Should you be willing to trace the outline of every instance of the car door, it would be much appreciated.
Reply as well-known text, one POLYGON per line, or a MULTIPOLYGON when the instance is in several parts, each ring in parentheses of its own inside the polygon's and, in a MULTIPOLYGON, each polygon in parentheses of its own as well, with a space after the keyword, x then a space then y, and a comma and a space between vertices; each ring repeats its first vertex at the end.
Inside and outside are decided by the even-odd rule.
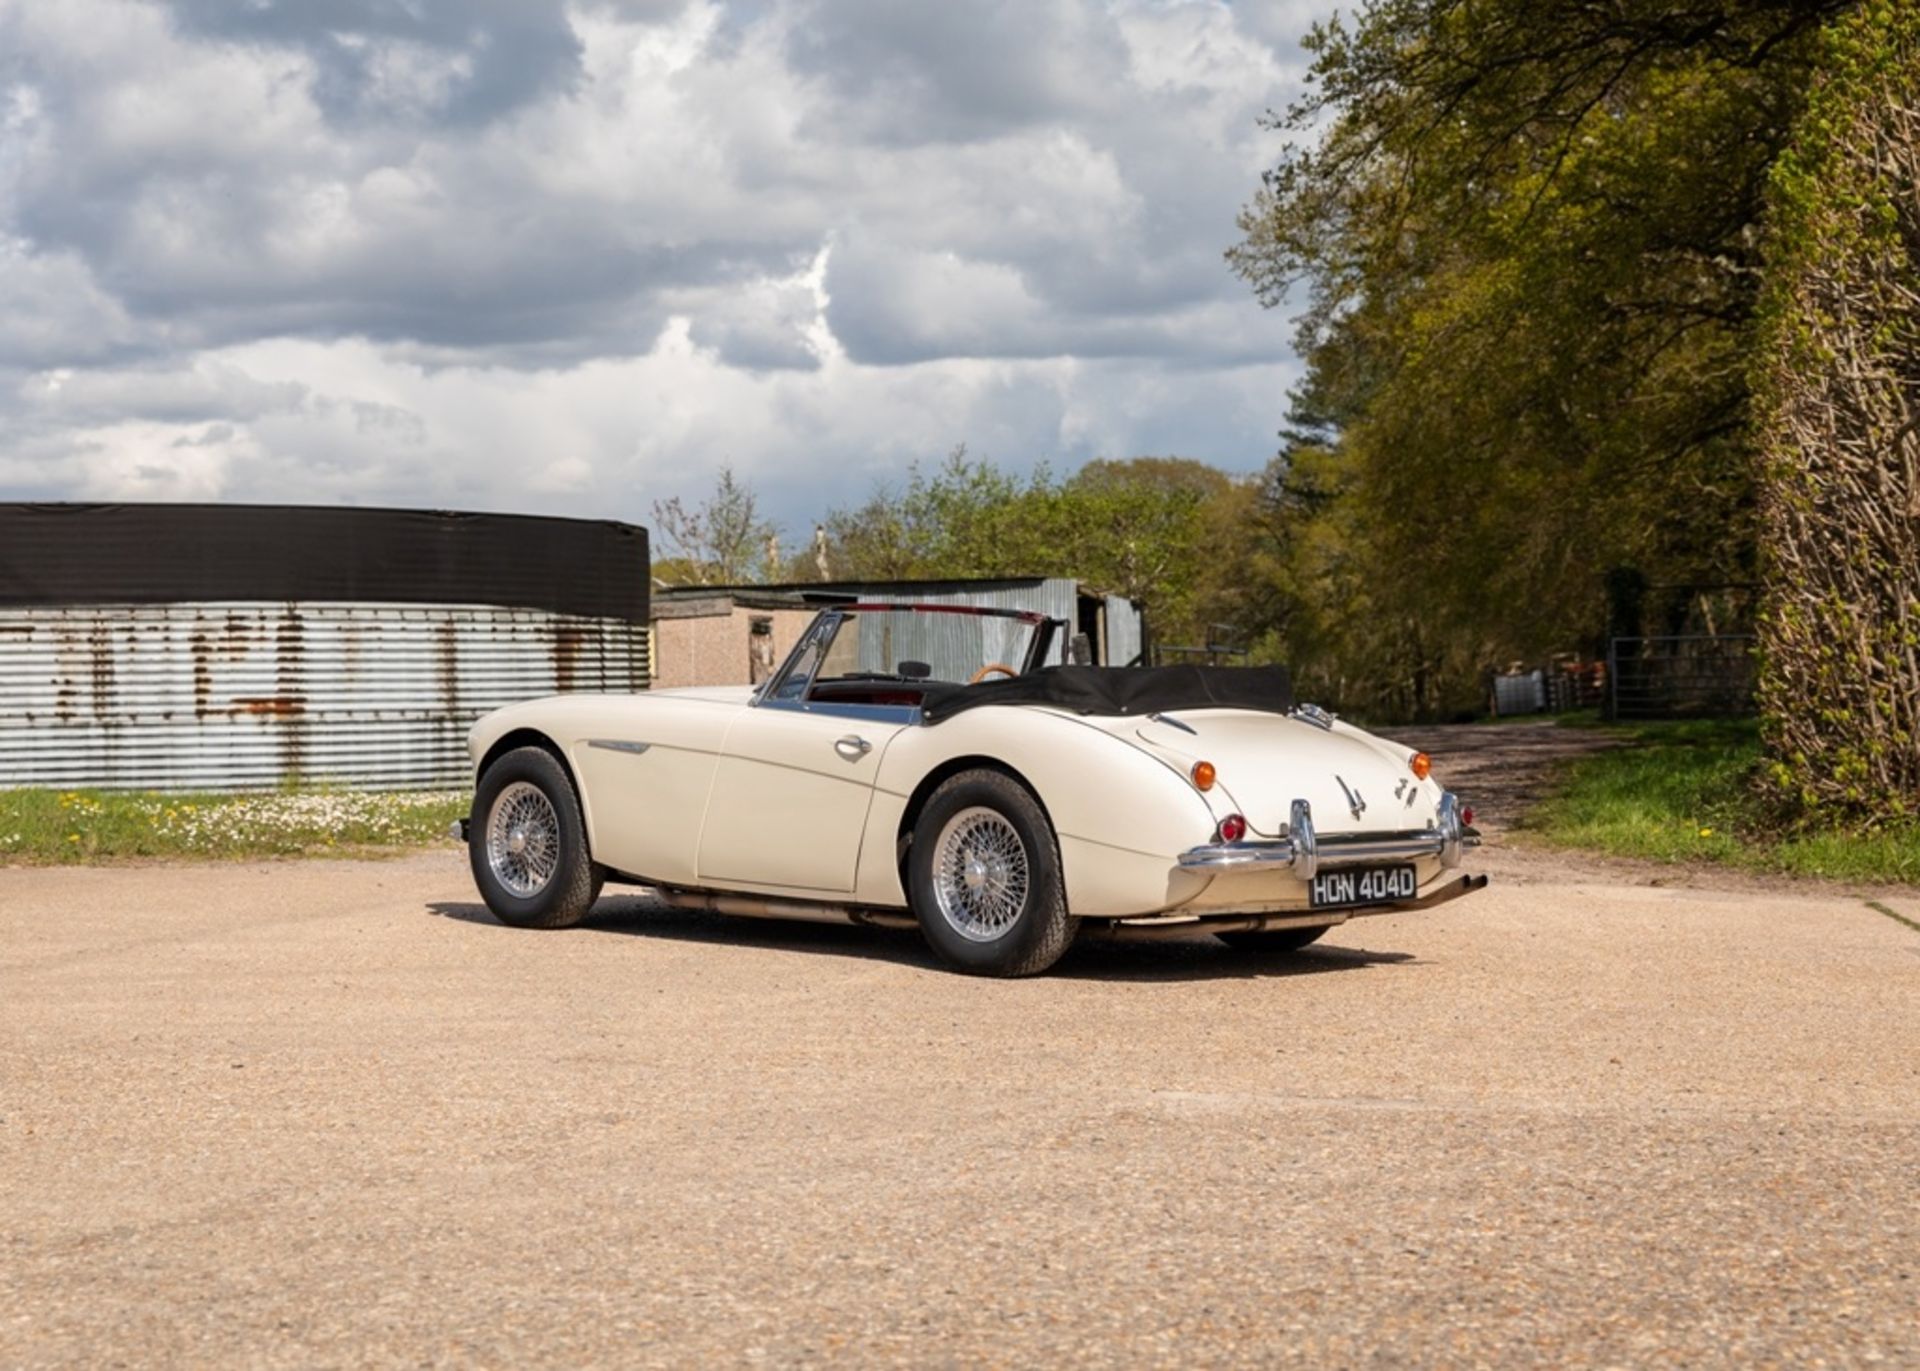
POLYGON ((743 711, 728 729, 704 816, 698 855, 698 881, 709 886, 753 885, 837 893, 851 893, 875 779, 886 744, 910 722, 912 709, 887 706, 853 706, 767 701, 743 711))

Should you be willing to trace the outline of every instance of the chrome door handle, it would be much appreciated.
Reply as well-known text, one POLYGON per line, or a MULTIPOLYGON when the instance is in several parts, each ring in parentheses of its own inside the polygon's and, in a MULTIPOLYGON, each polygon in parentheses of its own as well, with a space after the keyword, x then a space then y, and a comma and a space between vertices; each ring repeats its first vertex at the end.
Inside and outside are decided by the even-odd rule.
POLYGON ((838 739, 834 745, 836 752, 843 758, 849 761, 856 761, 871 751, 872 745, 869 741, 856 735, 851 735, 838 739))

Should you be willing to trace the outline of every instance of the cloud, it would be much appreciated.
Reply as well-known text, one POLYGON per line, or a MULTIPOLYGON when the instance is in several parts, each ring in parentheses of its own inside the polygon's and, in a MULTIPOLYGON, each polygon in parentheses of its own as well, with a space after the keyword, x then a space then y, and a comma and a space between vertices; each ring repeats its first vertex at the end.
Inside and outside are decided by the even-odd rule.
POLYGON ((889 0, 347 0, 321 7, 288 0, 0 0, 0 494, 153 494, 443 503, 597 512, 606 500, 700 488, 722 461, 755 475, 796 513, 962 440, 1014 463, 1168 449, 1248 468, 1269 453, 1291 367, 1285 320, 1261 311, 1221 262, 1237 211, 1277 149, 1257 117, 1298 90, 1301 60, 1285 39, 1323 7, 1216 0, 985 0, 979 5, 904 6, 889 0))
POLYGON ((878 484, 899 483, 911 462, 935 462, 962 437, 975 453, 1021 469, 1043 460, 1065 470, 1095 456, 1149 452, 1262 456, 1294 371, 1268 362, 1170 372, 1155 359, 949 359, 892 367, 864 366, 831 349, 812 368, 746 370, 694 339, 689 321, 676 317, 645 354, 547 369, 406 363, 369 341, 274 340, 206 354, 192 370, 36 374, 17 381, 0 434, 0 453, 26 455, 30 471, 0 455, 0 484, 44 499, 32 472, 87 498, 194 498, 429 506, 599 515, 647 522, 653 499, 705 489, 721 461, 752 482, 780 521, 800 529, 828 507, 856 502, 878 484), (180 478, 171 487, 158 475, 177 465, 180 478))
POLYGON ((71 251, 37 252, 24 240, 0 238, 0 365, 28 365, 51 357, 80 364, 105 360, 134 345, 139 333, 124 306, 97 283, 83 257, 71 251))
POLYGON ((999 136, 1041 123, 1066 121, 1109 106, 1125 96, 1126 46, 1112 10, 1071 0, 976 0, 969 4, 910 5, 891 0, 820 0, 800 7, 789 33, 788 54, 796 71, 820 79, 832 96, 815 116, 838 136, 906 146, 999 136))
POLYGON ((317 104, 335 121, 398 119, 474 124, 489 121, 565 86, 578 74, 582 49, 563 6, 554 0, 462 0, 456 4, 398 4, 388 0, 330 0, 323 6, 296 0, 174 0, 172 12, 181 31, 191 37, 301 54, 312 64, 311 89, 317 104))

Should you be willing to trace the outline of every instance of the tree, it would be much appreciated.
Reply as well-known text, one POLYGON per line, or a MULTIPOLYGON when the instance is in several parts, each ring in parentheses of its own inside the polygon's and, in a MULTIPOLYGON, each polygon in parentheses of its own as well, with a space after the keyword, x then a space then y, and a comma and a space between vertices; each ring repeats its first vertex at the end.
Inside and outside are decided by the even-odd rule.
POLYGON ((1605 571, 1628 562, 1663 580, 1746 580, 1754 576, 1753 467, 1745 360, 1752 349, 1766 177, 1804 100, 1823 19, 1848 7, 1837 0, 1621 0, 1605 5, 1538 4, 1535 0, 1373 0, 1349 28, 1334 22, 1313 31, 1315 94, 1273 123, 1303 141, 1284 154, 1244 214, 1231 262, 1270 306, 1306 286, 1299 347, 1308 364, 1283 465, 1309 464, 1326 501, 1284 513, 1295 539, 1312 527, 1339 539, 1310 574, 1338 577, 1340 593, 1365 596, 1378 631, 1326 633, 1327 675, 1359 686, 1358 704, 1404 698, 1425 714, 1472 702, 1482 666, 1599 636, 1605 571))
POLYGON ((1762 623, 1761 692, 1774 791, 1802 813, 1873 819, 1911 817, 1920 806, 1920 16, 1911 5, 1876 3, 1834 29, 1821 86, 1772 182, 1777 209, 1768 311, 1771 335, 1757 368, 1764 460, 1767 591, 1762 623))
POLYGON ((1042 465, 1024 479, 969 455, 961 445, 932 471, 914 467, 903 490, 880 489, 856 509, 833 511, 825 521, 836 574, 851 579, 959 578, 1005 576, 1066 576, 1142 602, 1158 634, 1182 639, 1203 632, 1208 614, 1220 615, 1233 559, 1222 555, 1236 535, 1253 486, 1189 458, 1151 458, 1092 462, 1064 481, 1042 465))
POLYGON ((667 550, 667 558, 655 560, 655 577, 668 583, 728 585, 765 580, 779 573, 776 525, 758 515, 757 498, 751 487, 737 480, 730 467, 722 465, 712 492, 695 507, 688 508, 678 495, 653 503, 654 532, 667 550))
POLYGON ((1230 620, 1233 607, 1225 590, 1234 558, 1229 553, 1244 514, 1249 484, 1192 458, 1141 457, 1123 461, 1105 460, 1089 463, 1061 486, 1058 518, 1062 548, 1082 580, 1142 603, 1159 640, 1174 642, 1205 641, 1210 623, 1230 620))
POLYGON ((858 580, 1048 574, 1059 564, 1055 549, 1048 545, 1046 509, 1054 487, 1046 467, 1037 468, 1025 483, 989 462, 970 458, 962 443, 932 472, 915 465, 903 490, 880 488, 858 509, 831 511, 826 521, 832 559, 839 577, 858 580))

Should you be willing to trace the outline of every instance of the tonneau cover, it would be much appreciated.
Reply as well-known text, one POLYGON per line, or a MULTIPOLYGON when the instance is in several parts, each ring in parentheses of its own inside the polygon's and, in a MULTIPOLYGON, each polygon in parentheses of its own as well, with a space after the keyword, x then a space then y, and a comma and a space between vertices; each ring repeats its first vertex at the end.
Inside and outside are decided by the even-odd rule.
POLYGON ((990 705, 1043 705, 1070 710, 1081 715, 1139 715, 1198 708, 1232 708, 1284 713, 1294 705, 1290 674, 1284 666, 1240 667, 1175 666, 1135 668, 1066 665, 1046 668, 1023 676, 990 680, 974 685, 928 693, 922 707, 922 720, 931 725, 969 709, 990 705))

